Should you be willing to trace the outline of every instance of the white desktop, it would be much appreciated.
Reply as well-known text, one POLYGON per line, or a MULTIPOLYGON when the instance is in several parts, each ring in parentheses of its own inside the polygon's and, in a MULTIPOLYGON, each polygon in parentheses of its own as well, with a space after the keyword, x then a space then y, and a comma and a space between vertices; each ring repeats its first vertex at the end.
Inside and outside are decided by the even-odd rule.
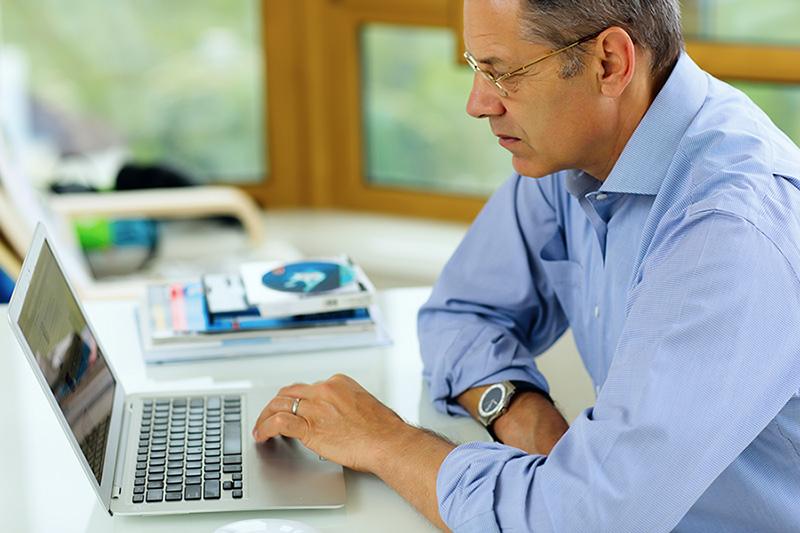
MULTIPOLYGON (((0 513, 3 531, 47 532, 175 531, 212 532, 230 522, 259 518, 296 520, 323 532, 412 531, 434 531, 433 526, 376 477, 345 470, 347 501, 344 508, 332 510, 278 511, 195 514, 158 517, 111 517, 100 504, 10 330, 4 307, 0 307, 0 418, 4 425, 0 435, 0 513)), ((429 289, 400 289, 381 293, 378 301, 395 344, 386 347, 228 359, 197 363, 146 365, 142 361, 134 318, 135 302, 87 302, 87 313, 128 391, 134 392, 240 386, 274 387, 299 381, 314 382, 338 372, 349 374, 408 421, 442 432, 457 442, 489 439, 484 430, 473 420, 448 417, 435 412, 423 387, 416 329, 416 311, 429 295, 429 289)))

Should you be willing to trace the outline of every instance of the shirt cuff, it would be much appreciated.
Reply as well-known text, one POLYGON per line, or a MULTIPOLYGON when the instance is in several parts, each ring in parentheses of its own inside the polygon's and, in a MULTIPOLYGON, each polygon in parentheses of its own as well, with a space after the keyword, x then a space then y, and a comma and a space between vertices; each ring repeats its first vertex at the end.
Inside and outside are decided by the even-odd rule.
POLYGON ((455 532, 500 532, 494 509, 494 495, 497 479, 506 461, 525 452, 496 443, 472 442, 457 447, 448 454, 440 467, 437 477, 436 489, 440 515, 443 521, 455 532))

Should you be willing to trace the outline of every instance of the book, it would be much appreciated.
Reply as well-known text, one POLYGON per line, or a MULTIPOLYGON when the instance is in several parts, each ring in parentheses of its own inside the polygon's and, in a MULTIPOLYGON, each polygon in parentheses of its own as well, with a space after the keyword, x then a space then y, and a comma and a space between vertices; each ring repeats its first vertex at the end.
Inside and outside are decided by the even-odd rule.
POLYGON ((290 263, 274 262, 245 263, 240 267, 241 280, 246 301, 249 305, 257 307, 259 313, 263 318, 293 316, 360 308, 368 308, 373 302, 375 289, 361 268, 344 255, 338 258, 310 260, 290 263))
POLYGON ((207 298, 207 284, 205 279, 149 285, 138 318, 145 362, 163 362, 231 356, 252 355, 379 345, 390 342, 380 322, 378 307, 348 309, 320 313, 270 318, 262 317, 257 307, 233 300, 215 302, 215 312, 211 312, 210 303, 215 298, 207 298))

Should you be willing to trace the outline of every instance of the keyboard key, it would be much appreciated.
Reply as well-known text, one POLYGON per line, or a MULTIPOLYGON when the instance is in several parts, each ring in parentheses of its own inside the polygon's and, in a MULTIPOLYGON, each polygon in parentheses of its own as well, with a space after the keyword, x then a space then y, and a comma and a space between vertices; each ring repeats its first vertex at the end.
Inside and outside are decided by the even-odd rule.
POLYGON ((153 474, 157 474, 165 472, 163 471, 165 470, 163 466, 151 466, 148 473, 153 474))
POLYGON ((224 466, 223 467, 223 473, 238 473, 242 472, 242 468, 241 465, 226 465, 224 466))
POLYGON ((219 472, 218 471, 214 472, 210 471, 207 471, 204 476, 205 481, 206 480, 219 480, 221 476, 219 472))
POLYGON ((224 481, 223 484, 223 490, 231 490, 233 487, 233 482, 231 481, 224 481))
POLYGON ((223 460, 223 464, 227 465, 230 464, 241 464, 242 460, 241 455, 226 455, 223 460))
POLYGON ((142 494, 134 494, 133 499, 133 503, 143 503, 144 499, 144 495, 142 494))
POLYGON ((143 477, 139 478, 136 478, 134 484, 136 486, 143 486, 145 483, 145 478, 143 477))
POLYGON ((232 491, 232 497, 236 499, 241 499, 243 495, 243 494, 242 490, 236 490, 232 491))
POLYGON ((185 500, 199 500, 201 497, 201 486, 198 484, 194 485, 187 485, 185 489, 184 496, 185 500))
POLYGON ((206 472, 219 472, 220 470, 220 463, 210 464, 207 463, 205 469, 206 472))
POLYGON ((177 484, 181 484, 183 480, 183 479, 182 475, 179 475, 175 476, 168 476, 166 481, 168 487, 171 485, 177 484))
POLYGON ((200 461, 194 461, 190 462, 186 462, 186 468, 189 469, 200 469, 202 465, 200 461))
POLYGON ((186 456, 186 461, 189 462, 198 462, 200 461, 202 456, 198 453, 199 454, 190 454, 186 456))
POLYGON ((159 481, 163 481, 164 477, 164 473, 157 473, 155 474, 151 474, 147 477, 149 482, 159 481))
POLYGON ((238 422, 242 419, 241 418, 239 414, 232 414, 230 415, 226 413, 224 420, 226 423, 231 422, 238 422))
POLYGON ((166 491, 167 493, 176 492, 180 493, 183 491, 183 487, 181 483, 180 482, 176 484, 168 484, 166 487, 166 491))
POLYGON ((220 461, 220 457, 216 456, 218 457, 206 457, 205 461, 206 465, 210 464, 214 464, 214 463, 218 464, 220 461))
POLYGON ((204 499, 220 499, 220 483, 216 480, 211 481, 206 481, 204 487, 204 493, 203 495, 204 499))
POLYGON ((178 492, 167 492, 166 495, 165 500, 168 501, 181 501, 182 499, 182 494, 179 490, 178 492))
POLYGON ((187 469, 185 473, 186 477, 191 477, 200 476, 201 474, 201 470, 199 469, 187 469))
POLYGON ((147 484, 147 488, 148 490, 153 489, 161 489, 163 486, 163 481, 161 480, 158 480, 154 481, 149 481, 147 484))
POLYGON ((135 486, 134 489, 134 494, 144 494, 144 490, 145 490, 144 486, 135 486))
POLYGON ((241 425, 238 423, 225 423, 224 428, 224 438, 223 451, 224 455, 230 455, 232 454, 241 455, 241 425))
POLYGON ((187 477, 185 480, 184 484, 188 486, 189 485, 197 485, 201 484, 201 479, 198 475, 198 477, 187 477))
POLYGON ((219 409, 221 406, 221 398, 217 396, 218 397, 212 397, 208 398, 207 404, 207 408, 210 409, 219 409))
POLYGON ((153 502, 161 502, 163 498, 163 491, 159 489, 157 490, 148 490, 146 500, 148 503, 153 502))
POLYGON ((209 435, 205 438, 206 443, 218 443, 221 441, 221 437, 218 435, 209 435))
POLYGON ((159 458, 161 459, 153 459, 150 461, 150 465, 153 466, 163 466, 165 463, 165 459, 163 458, 159 458))
POLYGON ((209 450, 219 449, 220 447, 220 442, 207 442, 205 446, 206 449, 209 450))
POLYGON ((242 481, 234 481, 233 484, 233 488, 236 489, 242 489, 242 481))
POLYGON ((242 480, 242 474, 240 473, 233 473, 232 478, 234 481, 238 481, 242 480))
POLYGON ((138 478, 144 478, 146 473, 145 470, 141 469, 143 470, 137 470, 135 474, 135 477, 138 478))

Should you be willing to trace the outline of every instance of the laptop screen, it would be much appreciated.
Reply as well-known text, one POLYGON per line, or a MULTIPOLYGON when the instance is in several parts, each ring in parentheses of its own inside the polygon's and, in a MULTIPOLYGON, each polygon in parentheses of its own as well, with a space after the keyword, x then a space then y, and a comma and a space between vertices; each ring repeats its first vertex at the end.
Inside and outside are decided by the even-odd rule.
POLYGON ((44 240, 20 314, 18 324, 58 404, 99 484, 102 484, 104 459, 116 383, 89 327, 46 240, 44 240))

